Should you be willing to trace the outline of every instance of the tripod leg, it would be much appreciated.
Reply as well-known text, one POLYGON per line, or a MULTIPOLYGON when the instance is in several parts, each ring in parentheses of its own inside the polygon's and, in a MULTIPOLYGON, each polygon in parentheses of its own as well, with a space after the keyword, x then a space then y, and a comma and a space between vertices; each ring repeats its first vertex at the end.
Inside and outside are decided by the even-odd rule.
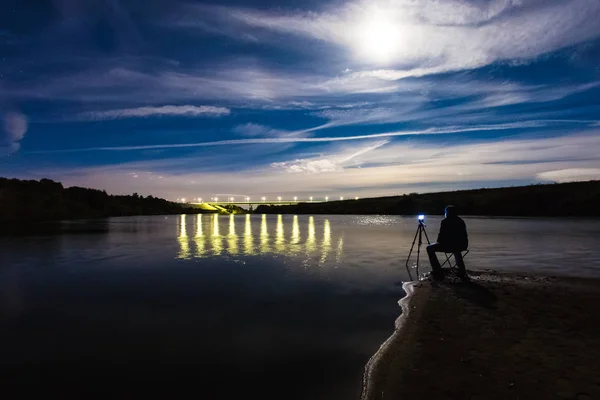
POLYGON ((422 233, 424 230, 421 224, 418 227, 418 233, 417 231, 419 238, 417 252, 417 259, 416 268, 417 278, 418 280, 420 275, 419 273, 419 269, 420 251, 422 243, 422 233))
MULTIPOLYGON (((409 264, 410 257, 413 251, 415 243, 419 234, 419 229, 417 229, 417 233, 416 231, 410 250, 406 261, 406 268, 410 279, 412 280, 412 275, 410 271, 409 264)), ((418 256, 417 258, 417 268, 418 266, 418 256)), ((418 275, 418 270, 417 273, 418 275)))
POLYGON ((431 243, 429 239, 426 231, 424 225, 422 228, 423 233, 424 233, 428 244, 432 244, 431 243))

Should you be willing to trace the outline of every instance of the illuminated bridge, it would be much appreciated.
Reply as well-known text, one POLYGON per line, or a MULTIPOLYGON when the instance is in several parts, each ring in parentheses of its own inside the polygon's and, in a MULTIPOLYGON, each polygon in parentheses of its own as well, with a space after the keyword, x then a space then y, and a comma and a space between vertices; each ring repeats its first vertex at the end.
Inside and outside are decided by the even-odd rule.
MULTIPOLYGON (((285 199, 281 197, 270 198, 264 197, 254 200, 249 197, 241 197, 228 197, 224 198, 214 197, 208 199, 198 198, 194 198, 187 200, 184 198, 178 198, 177 202, 187 203, 194 205, 232 205, 230 204, 240 205, 293 205, 301 203, 319 203, 331 201, 341 201, 345 200, 344 197, 331 197, 326 196, 322 198, 311 197, 302 199, 303 198, 294 197, 291 199, 285 199)), ((358 197, 354 197, 353 200, 358 200, 358 197)))

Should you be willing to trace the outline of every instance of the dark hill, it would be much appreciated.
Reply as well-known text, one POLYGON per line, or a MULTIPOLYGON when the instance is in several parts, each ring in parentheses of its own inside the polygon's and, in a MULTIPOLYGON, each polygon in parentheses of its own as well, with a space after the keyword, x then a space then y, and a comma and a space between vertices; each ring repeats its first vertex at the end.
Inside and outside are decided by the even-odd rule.
POLYGON ((46 179, 38 181, 0 178, 0 222, 52 221, 56 220, 90 218, 96 218, 114 216, 149 215, 192 213, 197 213, 201 211, 182 204, 172 202, 151 196, 144 197, 135 193, 131 195, 110 195, 103 191, 78 187, 64 188, 61 183, 46 179))
POLYGON ((512 187, 492 189, 482 189, 396 196, 354 200, 334 201, 323 203, 303 203, 287 206, 258 206, 256 213, 329 214, 388 214, 393 215, 442 214, 446 205, 453 204, 457 206, 461 215, 499 216, 600 216, 600 181, 589 181, 557 184, 543 184, 519 187, 512 187))

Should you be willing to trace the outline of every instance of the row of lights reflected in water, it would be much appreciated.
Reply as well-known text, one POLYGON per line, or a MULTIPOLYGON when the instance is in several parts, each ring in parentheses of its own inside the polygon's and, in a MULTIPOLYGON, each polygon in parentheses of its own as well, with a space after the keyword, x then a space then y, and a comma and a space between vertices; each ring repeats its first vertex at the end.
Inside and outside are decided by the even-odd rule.
POLYGON ((318 265, 324 265, 328 259, 339 263, 343 250, 343 237, 336 238, 335 248, 332 242, 332 237, 330 223, 328 219, 323 220, 322 234, 317 232, 314 217, 308 217, 306 230, 302 233, 298 216, 293 216, 290 227, 285 227, 282 215, 277 215, 274 233, 271 228, 270 230, 266 214, 261 216, 257 235, 252 226, 252 219, 250 215, 240 216, 231 215, 226 216, 200 214, 192 216, 180 215, 179 220, 179 231, 178 240, 180 249, 177 258, 185 260, 214 256, 226 255, 235 256, 242 255, 251 256, 256 255, 277 254, 289 256, 308 255, 308 261, 314 257, 318 265), (228 230, 222 232, 219 219, 227 219, 228 230), (187 219, 194 218, 193 232, 188 232, 187 219), (203 226, 203 222, 209 227, 209 232, 203 226), (236 230, 238 226, 240 230, 238 234, 236 230))

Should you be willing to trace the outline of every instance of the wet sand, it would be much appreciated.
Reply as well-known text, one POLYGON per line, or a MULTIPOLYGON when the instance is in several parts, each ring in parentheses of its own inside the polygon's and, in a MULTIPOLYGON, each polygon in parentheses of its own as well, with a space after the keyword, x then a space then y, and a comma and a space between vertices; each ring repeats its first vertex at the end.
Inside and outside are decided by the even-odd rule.
POLYGON ((414 294, 403 301, 404 315, 397 322, 400 326, 367 365, 362 399, 600 399, 600 280, 592 279, 541 277, 507 275, 490 272, 472 273, 472 282, 464 283, 450 279, 440 283, 425 281, 414 284, 414 294))

